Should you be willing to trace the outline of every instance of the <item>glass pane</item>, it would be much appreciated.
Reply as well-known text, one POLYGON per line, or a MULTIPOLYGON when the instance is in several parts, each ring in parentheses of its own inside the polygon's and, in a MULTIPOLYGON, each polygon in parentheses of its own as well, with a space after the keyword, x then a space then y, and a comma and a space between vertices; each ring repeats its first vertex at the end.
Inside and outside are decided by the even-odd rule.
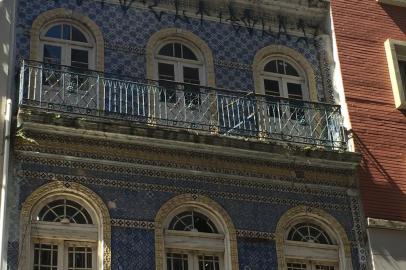
POLYGON ((302 88, 301 84, 293 83, 287 83, 288 92, 288 96, 289 98, 302 100, 303 98, 302 92, 302 88))
POLYGON ((61 64, 61 47, 57 46, 49 45, 44 45, 43 58, 44 63, 53 64, 57 65, 61 64))
POLYGON ((296 225, 290 230, 290 231, 286 240, 297 241, 315 243, 332 245, 333 244, 327 233, 321 228, 318 226, 314 224, 306 223, 300 223, 296 225))
POLYGON ((88 69, 89 58, 87 50, 71 49, 71 66, 83 69, 88 69))
POLYGON ((68 252, 69 256, 68 257, 68 270, 73 270, 77 269, 86 270, 91 269, 92 265, 91 260, 92 262, 92 249, 88 247, 69 247, 68 252))
POLYGON ((286 74, 285 69, 285 61, 281 60, 277 60, 277 73, 282 74, 286 74))
POLYGON ((334 266, 330 265, 316 265, 316 270, 333 270, 335 269, 334 266))
POLYGON ((67 40, 71 40, 71 26, 69 25, 64 24, 63 27, 63 39, 67 40))
POLYGON ((187 254, 183 254, 167 253, 167 270, 188 270, 188 256, 187 254))
POLYGON ((169 43, 171 44, 168 44, 161 48, 160 52, 159 50, 159 55, 169 56, 172 57, 174 56, 173 43, 169 43))
POLYGON ((51 222, 59 222, 68 220, 71 222, 79 224, 93 224, 89 212, 80 205, 73 201, 67 200, 56 200, 51 202, 42 208, 38 215, 37 220, 51 222))
POLYGON ((264 83, 265 93, 266 95, 279 97, 280 95, 279 86, 279 82, 275 80, 266 80, 265 78, 264 83))
POLYGON ((195 84, 200 85, 199 73, 199 69, 198 68, 184 67, 183 66, 184 78, 184 82, 187 83, 195 84))
POLYGON ((289 75, 299 77, 299 75, 296 69, 290 64, 286 62, 285 63, 286 74, 289 75))
POLYGON ((306 270, 307 268, 306 264, 302 263, 287 263, 287 266, 288 270, 306 270))
POLYGON ((58 247, 56 245, 46 244, 35 244, 34 247, 34 269, 43 270, 48 270, 53 269, 57 267, 57 251, 58 247))
POLYGON ((199 264, 199 270, 219 270, 219 258, 216 256, 198 256, 199 264))
POLYGON ((75 41, 87 43, 88 42, 84 34, 77 28, 73 26, 72 27, 72 40, 75 41))
POLYGON ((169 226, 169 230, 192 231, 211 233, 218 233, 218 232, 213 222, 209 218, 202 214, 197 212, 192 211, 188 211, 177 215, 173 218, 169 226))
POLYGON ((181 44, 177 43, 174 44, 175 53, 175 57, 178 58, 182 58, 182 53, 181 44))
POLYGON ((186 59, 193 60, 197 60, 197 57, 196 56, 191 49, 190 49, 184 45, 182 45, 183 54, 183 58, 186 59))
POLYGON ((268 72, 277 73, 277 61, 275 60, 270 61, 268 64, 265 65, 264 70, 264 71, 268 72))
POLYGON ((159 63, 158 66, 158 70, 159 80, 164 80, 175 81, 175 75, 174 66, 173 64, 159 63))
POLYGON ((62 35, 62 25, 56 25, 52 27, 47 31, 48 32, 44 35, 47 37, 61 39, 62 35))

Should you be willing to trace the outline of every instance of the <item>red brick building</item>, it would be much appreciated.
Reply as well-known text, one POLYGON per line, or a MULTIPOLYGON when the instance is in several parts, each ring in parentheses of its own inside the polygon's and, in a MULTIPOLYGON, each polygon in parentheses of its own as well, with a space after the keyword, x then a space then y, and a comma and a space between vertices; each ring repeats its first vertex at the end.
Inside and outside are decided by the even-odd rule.
POLYGON ((406 0, 360 0, 356 1, 336 0, 331 3, 338 58, 341 66, 343 86, 348 108, 348 113, 352 128, 355 150, 364 156, 360 170, 359 179, 362 200, 368 227, 368 234, 374 269, 406 269, 406 255, 403 250, 406 239, 406 101, 405 95, 406 85, 406 0))

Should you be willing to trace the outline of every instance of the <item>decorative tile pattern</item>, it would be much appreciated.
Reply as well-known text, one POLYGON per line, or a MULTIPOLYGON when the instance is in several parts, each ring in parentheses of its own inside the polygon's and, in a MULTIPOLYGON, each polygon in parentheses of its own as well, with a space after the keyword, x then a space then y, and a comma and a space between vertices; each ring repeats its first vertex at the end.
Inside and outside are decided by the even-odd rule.
POLYGON ((134 228, 137 229, 154 230, 155 228, 154 222, 146 221, 131 220, 121 219, 112 219, 111 222, 111 226, 116 227, 134 228))
POLYGON ((256 239, 273 240, 275 239, 275 237, 274 233, 268 232, 253 231, 247 230, 237 230, 237 237, 246 238, 256 239))

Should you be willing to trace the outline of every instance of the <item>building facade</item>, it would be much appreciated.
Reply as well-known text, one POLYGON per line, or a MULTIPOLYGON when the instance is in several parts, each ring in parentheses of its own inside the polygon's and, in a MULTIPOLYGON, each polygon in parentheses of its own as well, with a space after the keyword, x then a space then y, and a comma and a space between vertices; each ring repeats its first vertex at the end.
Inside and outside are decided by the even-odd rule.
POLYGON ((355 150, 363 156, 360 168, 360 191, 367 221, 370 250, 374 269, 406 269, 406 258, 402 251, 404 240, 406 236, 405 179, 406 169, 404 165, 404 146, 406 142, 403 135, 406 125, 404 117, 406 81, 405 63, 406 59, 406 12, 405 1, 358 1, 355 8, 347 5, 346 1, 333 1, 332 9, 338 53, 351 123, 355 150))
POLYGON ((16 29, 18 97, 18 124, 13 153, 14 162, 11 224, 8 249, 8 269, 166 269, 170 270, 271 269, 308 270, 367 269, 367 256, 357 183, 358 154, 347 151, 346 133, 340 109, 340 96, 333 83, 335 68, 332 52, 329 3, 324 1, 153 1, 31 0, 18 2, 16 29))

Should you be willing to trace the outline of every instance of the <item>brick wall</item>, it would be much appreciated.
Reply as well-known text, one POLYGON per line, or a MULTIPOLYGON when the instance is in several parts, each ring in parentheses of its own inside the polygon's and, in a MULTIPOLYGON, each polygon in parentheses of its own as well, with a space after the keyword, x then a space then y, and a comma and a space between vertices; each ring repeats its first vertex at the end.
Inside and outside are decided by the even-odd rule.
POLYGON ((385 40, 389 38, 406 41, 406 8, 380 4, 373 0, 360 0, 356 1, 334 0, 332 4, 333 17, 345 91, 352 125, 355 136, 356 150, 363 154, 363 160, 360 170, 360 185, 365 212, 367 217, 406 221, 406 112, 399 111, 395 108, 384 45, 385 40))

